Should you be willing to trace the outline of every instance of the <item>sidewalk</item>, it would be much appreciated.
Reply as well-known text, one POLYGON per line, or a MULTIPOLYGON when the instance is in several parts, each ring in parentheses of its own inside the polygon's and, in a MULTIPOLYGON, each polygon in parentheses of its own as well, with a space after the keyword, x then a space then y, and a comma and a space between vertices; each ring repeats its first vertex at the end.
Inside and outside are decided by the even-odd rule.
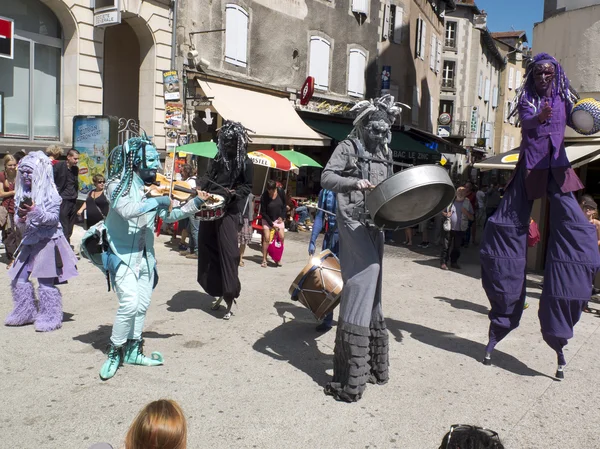
MULTIPOLYGON (((500 343, 494 355, 495 366, 485 367, 481 362, 486 341, 488 304, 480 283, 476 248, 467 249, 461 259, 463 270, 439 270, 439 246, 426 249, 386 246, 383 285, 383 305, 390 333, 390 382, 383 386, 369 385, 360 403, 337 403, 321 391, 331 374, 335 332, 315 333, 316 322, 309 311, 289 299, 289 286, 308 260, 307 247, 309 233, 286 233, 284 267, 262 269, 256 246, 247 250, 246 266, 240 270, 243 291, 231 321, 220 320, 225 311, 211 312, 211 298, 201 292, 196 281, 196 263, 163 246, 169 237, 160 237, 155 243, 160 277, 148 314, 144 334, 147 352, 161 351, 167 363, 161 367, 121 367, 115 378, 103 383, 98 377, 117 305, 115 293, 106 291, 106 282, 101 272, 82 259, 79 266, 80 276, 61 288, 64 298, 65 321, 62 329, 51 333, 36 333, 32 326, 13 328, 0 326, 1 380, 0 428, 4 429, 2 447, 43 449, 88 448, 93 442, 106 441, 119 448, 131 421, 144 404, 158 398, 172 398, 180 402, 189 421, 188 448, 368 448, 437 449, 450 424, 473 423, 496 430, 509 448, 597 448, 600 394, 594 383, 600 364, 600 320, 596 315, 584 314, 566 351, 568 363, 565 382, 554 381, 555 356, 542 340, 536 312, 540 290, 534 282, 529 283, 529 308, 524 313, 521 327, 500 343)), ((0 277, 2 319, 11 311, 8 278, 0 277)))

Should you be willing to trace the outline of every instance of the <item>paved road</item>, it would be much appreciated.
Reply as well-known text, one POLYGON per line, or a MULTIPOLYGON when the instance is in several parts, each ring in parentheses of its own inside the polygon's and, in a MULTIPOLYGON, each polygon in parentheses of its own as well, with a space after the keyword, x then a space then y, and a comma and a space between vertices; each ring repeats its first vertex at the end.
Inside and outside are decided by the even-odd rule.
MULTIPOLYGON (((161 279, 148 314, 145 331, 147 351, 161 351, 166 359, 165 367, 123 367, 111 381, 102 382, 98 377, 116 308, 116 296, 107 290, 102 273, 82 260, 78 279, 63 287, 65 319, 63 329, 50 333, 36 333, 32 326, 11 329, 0 325, 0 393, 3 399, 0 409, 1 448, 85 448, 99 440, 121 445, 129 424, 142 405, 157 398, 174 398, 182 404, 189 421, 189 448, 437 448, 445 431, 454 423, 475 423, 498 431, 508 448, 599 448, 597 424, 600 420, 600 395, 595 383, 600 365, 600 319, 585 313, 566 351, 568 365, 565 382, 554 381, 555 356, 541 339, 536 313, 540 291, 532 281, 530 290, 530 308, 525 311, 521 327, 498 346, 493 367, 481 365, 487 329, 487 301, 480 286, 476 249, 467 250, 462 271, 440 271, 435 248, 418 252, 403 248, 388 247, 384 268, 384 310, 390 332, 391 380, 386 386, 369 386, 361 402, 353 404, 338 403, 321 392, 331 373, 334 332, 317 334, 311 313, 288 299, 288 286, 306 262, 306 234, 288 235, 282 268, 261 268, 258 252, 250 248, 245 267, 240 270, 244 291, 231 321, 220 320, 224 309, 216 313, 210 310, 211 299, 197 286, 195 261, 185 259, 164 246, 165 236, 156 242, 161 279)), ((9 282, 4 275, 0 280, 0 316, 5 317, 10 309, 9 282)))

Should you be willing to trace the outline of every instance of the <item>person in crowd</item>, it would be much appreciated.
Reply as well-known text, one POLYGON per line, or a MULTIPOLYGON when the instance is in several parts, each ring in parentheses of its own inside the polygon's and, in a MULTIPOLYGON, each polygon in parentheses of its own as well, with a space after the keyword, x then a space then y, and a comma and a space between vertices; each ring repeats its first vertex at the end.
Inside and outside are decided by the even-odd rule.
POLYGON ((403 245, 410 246, 412 246, 413 242, 412 241, 413 235, 413 231, 412 227, 408 227, 404 229, 405 235, 405 240, 403 243, 403 245))
MULTIPOLYGON (((108 276, 117 295, 119 303, 107 351, 107 358, 100 370, 100 379, 105 380, 112 378, 123 363, 132 365, 149 366, 163 365, 164 361, 161 353, 155 352, 149 357, 144 355, 142 333, 147 311, 150 305, 152 293, 158 282, 157 266, 154 249, 154 228, 157 216, 165 222, 174 222, 198 212, 203 200, 196 196, 181 207, 172 208, 171 199, 161 194, 154 184, 160 164, 158 152, 146 133, 138 137, 134 137, 112 150, 108 160, 106 195, 111 204, 105 221, 105 237, 102 242, 105 249, 102 259, 102 266, 97 266, 108 276)), ((81 247, 85 255, 88 247, 87 240, 93 235, 97 235, 98 230, 91 228, 84 236, 81 247)))
POLYGON ((466 230, 468 229, 469 221, 474 218, 474 212, 472 208, 471 203, 466 196, 467 189, 464 187, 458 187, 456 196, 452 204, 443 212, 443 216, 451 221, 451 230, 445 232, 440 262, 442 270, 448 270, 448 261, 450 261, 450 267, 456 269, 461 268, 458 262, 461 253, 460 251, 466 230))
MULTIPOLYGON (((187 424, 185 416, 181 408, 178 403, 172 400, 161 399, 147 404, 139 413, 130 426, 125 439, 124 449, 187 449, 187 424)), ((98 443, 91 446, 89 449, 114 449, 109 443, 98 443)))
POLYGON ((382 268, 384 248, 384 233, 378 228, 356 218, 364 213, 365 191, 372 189, 393 174, 392 155, 388 147, 392 137, 391 128, 402 110, 391 95, 385 95, 377 99, 360 101, 351 110, 357 114, 354 123, 355 127, 349 136, 337 146, 322 173, 321 186, 336 193, 338 202, 336 222, 340 237, 340 261, 342 278, 344 283, 341 300, 334 352, 334 369, 332 381, 327 384, 324 392, 340 401, 353 402, 360 400, 368 382, 381 385, 387 383, 389 377, 388 366, 389 359, 388 334, 382 310, 382 268))
POLYGON ((486 199, 487 195, 488 187, 487 185, 483 185, 480 189, 478 189, 476 193, 477 207, 476 217, 475 221, 475 225, 479 228, 483 228, 485 222, 486 214, 486 199))
POLYGON ((471 240, 474 245, 476 241, 476 218, 478 211, 478 203, 476 195, 476 190, 474 186, 471 182, 467 182, 464 186, 466 190, 466 197, 469 201, 471 203, 471 207, 473 211, 473 216, 469 219, 468 223, 468 227, 465 233, 463 241, 463 246, 467 249, 471 242, 471 240))
MULTIPOLYGON (((336 218, 337 204, 336 194, 332 190, 322 189, 319 194, 317 206, 318 207, 313 225, 313 227, 308 249, 309 256, 314 256, 316 248, 316 240, 325 226, 325 235, 322 244, 322 251, 328 249, 337 257, 339 254, 339 235, 336 218)), ((322 332, 326 332, 332 328, 333 316, 333 312, 329 312, 315 330, 322 332)))
POLYGON ((79 152, 74 149, 70 149, 67 153, 67 157, 66 161, 61 161, 53 166, 54 176, 54 180, 57 189, 62 200, 60 207, 60 219, 65 237, 69 243, 77 215, 77 210, 76 206, 79 188, 79 169, 77 166, 79 158, 79 152))
POLYGON ((241 292, 241 284, 239 277, 240 252, 238 246, 238 233, 241 213, 252 190, 253 172, 253 165, 247 154, 248 130, 239 122, 225 121, 218 134, 218 154, 209 167, 206 176, 202 178, 198 186, 202 198, 209 199, 211 193, 223 196, 227 202, 224 216, 220 220, 200 222, 198 237, 198 281, 206 293, 217 299, 213 305, 213 311, 219 307, 221 301, 225 300, 227 308, 223 319, 228 320, 233 316, 232 307, 241 292))
POLYGON ((4 244, 9 263, 13 260, 14 254, 20 242, 20 234, 15 224, 14 218, 15 208, 15 187, 17 172, 17 162, 13 155, 5 155, 3 159, 4 170, 0 174, 0 208, 2 206, 4 215, 3 222, 0 222, 1 240, 4 244))
POLYGON ((16 258, 8 272, 10 278, 14 308, 5 321, 6 326, 18 326, 34 323, 36 331, 45 332, 56 330, 62 326, 63 313, 61 291, 55 286, 77 276, 77 259, 64 237, 59 220, 59 214, 61 199, 55 187, 51 162, 42 151, 34 151, 21 159, 16 177, 14 202, 16 226, 20 229, 23 238, 16 258), (30 277, 37 279, 38 284, 36 308, 34 289, 30 277))
POLYGON ((22 149, 21 149, 14 154, 14 158, 16 159, 17 163, 18 164, 21 159, 25 156, 27 155, 27 154, 26 150, 22 149))
POLYGON ((504 449, 504 446, 501 442, 498 433, 489 429, 471 425, 452 425, 449 430, 443 438, 439 449, 504 449))
POLYGON ((56 145, 51 145, 46 149, 45 153, 51 161, 51 162, 53 166, 57 164, 62 156, 63 156, 63 150, 60 146, 56 145))
POLYGON ((421 233, 421 243, 417 246, 424 249, 428 248, 430 244, 428 235, 430 234, 428 232, 429 220, 425 220, 418 225, 419 232, 421 233))
POLYGON ((573 329, 592 293, 593 280, 600 267, 597 231, 584 214, 573 194, 584 187, 569 162, 564 143, 564 136, 576 97, 562 67, 555 58, 545 53, 534 56, 527 69, 524 84, 516 99, 522 135, 519 160, 496 213, 488 220, 480 249, 480 259, 482 270, 482 284, 491 306, 488 342, 483 363, 490 366, 492 352, 497 344, 519 325, 525 299, 527 242, 530 217, 534 199, 547 198, 549 202, 549 234, 546 252, 544 283, 538 313, 543 340, 555 351, 557 358, 556 379, 564 378, 565 359, 563 349, 573 335, 573 329))
POLYGON ((301 205, 295 208, 295 212, 298 216, 298 225, 299 229, 306 231, 310 230, 309 220, 310 222, 310 214, 307 205, 301 205))
POLYGON ((244 268, 245 264, 243 258, 247 245, 251 242, 253 230, 252 226, 254 207, 254 194, 249 193, 243 209, 240 214, 240 221, 238 235, 238 241, 240 256, 239 266, 244 268))
POLYGON ((82 205, 76 213, 81 218, 85 210, 86 213, 86 226, 88 229, 106 218, 109 208, 109 202, 104 192, 105 183, 105 179, 103 175, 95 174, 92 179, 95 189, 89 192, 84 203, 82 205))
MULTIPOLYGON (((267 254, 270 241, 271 230, 274 229, 278 234, 280 240, 283 244, 284 238, 284 219, 286 212, 286 196, 283 189, 277 188, 276 181, 270 180, 266 184, 266 189, 263 193, 261 199, 261 209, 263 232, 263 259, 260 267, 267 267, 267 254)), ((281 265, 281 260, 276 264, 281 265)))
POLYGON ((501 200, 501 196, 499 190, 499 186, 496 184, 491 184, 486 194, 485 204, 486 208, 484 225, 484 229, 490 217, 494 215, 500 204, 501 200))
MULTIPOLYGON (((199 220, 196 216, 191 216, 179 222, 179 226, 182 230, 180 242, 180 254, 189 259, 198 259, 198 238, 199 220), (185 244, 186 236, 188 241, 187 245, 185 244)), ((189 188, 196 189, 197 183, 197 179, 194 173, 194 168, 189 164, 183 164, 180 168, 181 181, 182 181, 188 184, 189 188)))
POLYGON ((586 194, 581 197, 580 205, 586 217, 590 223, 594 225, 598 239, 598 245, 600 249, 600 220, 598 220, 598 215, 597 204, 591 195, 586 194))

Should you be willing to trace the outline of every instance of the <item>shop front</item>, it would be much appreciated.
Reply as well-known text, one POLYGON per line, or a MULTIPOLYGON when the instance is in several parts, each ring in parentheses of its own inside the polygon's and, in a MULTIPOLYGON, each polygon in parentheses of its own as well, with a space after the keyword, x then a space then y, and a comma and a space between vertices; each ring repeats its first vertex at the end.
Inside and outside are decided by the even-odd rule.
POLYGON ((135 120, 149 135, 153 135, 159 148, 164 148, 164 107, 160 87, 162 70, 168 70, 171 65, 171 40, 170 3, 162 0, 151 2, 139 0, 124 2, 117 0, 104 0, 95 4, 104 6, 103 15, 91 8, 89 0, 0 0, 0 16, 13 24, 13 56, 0 58, 0 117, 0 154, 13 153, 21 149, 29 150, 42 149, 52 144, 71 148, 73 141, 73 119, 77 116, 109 116, 135 120))

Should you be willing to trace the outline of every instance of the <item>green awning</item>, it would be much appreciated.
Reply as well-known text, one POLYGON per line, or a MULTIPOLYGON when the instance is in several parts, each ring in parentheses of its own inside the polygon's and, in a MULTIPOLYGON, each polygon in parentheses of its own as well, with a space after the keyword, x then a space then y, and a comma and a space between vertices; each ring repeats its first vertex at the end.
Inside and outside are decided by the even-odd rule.
POLYGON ((218 151, 217 146, 214 142, 210 141, 205 142, 196 142, 176 147, 175 151, 181 153, 190 154, 211 159, 215 157, 218 151))
MULTIPOLYGON (((441 155, 439 152, 424 145, 401 131, 392 131, 392 140, 390 146, 393 152, 393 156, 395 160, 408 161, 412 163, 434 163, 440 161, 441 155)), ((353 128, 351 124, 340 123, 323 120, 303 119, 307 125, 319 132, 328 136, 338 141, 342 141, 349 135, 353 128)))

